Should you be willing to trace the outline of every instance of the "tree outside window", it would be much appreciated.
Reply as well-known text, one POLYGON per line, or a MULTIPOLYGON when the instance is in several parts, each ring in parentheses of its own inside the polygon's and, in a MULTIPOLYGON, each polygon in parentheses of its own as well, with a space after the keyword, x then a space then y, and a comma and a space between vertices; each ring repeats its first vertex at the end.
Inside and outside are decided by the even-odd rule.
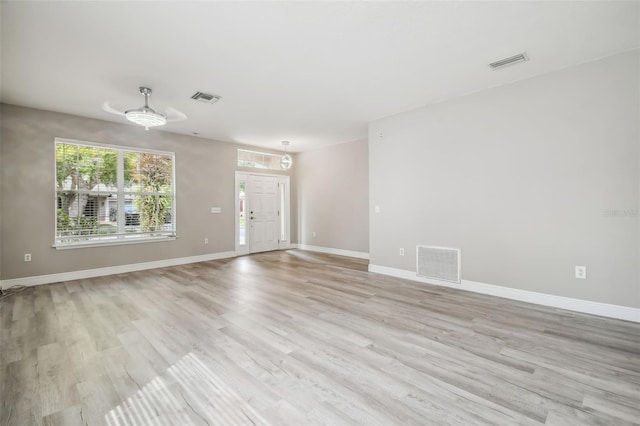
POLYGON ((56 246, 108 242, 115 242, 122 240, 167 238, 175 236, 174 205, 174 154, 133 150, 65 140, 56 140, 56 246))

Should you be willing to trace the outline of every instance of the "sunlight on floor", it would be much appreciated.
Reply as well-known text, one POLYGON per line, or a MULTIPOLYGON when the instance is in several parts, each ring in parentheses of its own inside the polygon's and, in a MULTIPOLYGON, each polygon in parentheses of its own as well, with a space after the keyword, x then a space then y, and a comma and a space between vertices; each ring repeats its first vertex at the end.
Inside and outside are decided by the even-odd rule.
POLYGON ((109 411, 105 416, 107 426, 159 425, 189 425, 202 423, 212 425, 255 425, 268 424, 247 402, 243 400, 222 380, 215 374, 193 353, 189 353, 169 368, 163 376, 154 379, 121 404, 109 411))

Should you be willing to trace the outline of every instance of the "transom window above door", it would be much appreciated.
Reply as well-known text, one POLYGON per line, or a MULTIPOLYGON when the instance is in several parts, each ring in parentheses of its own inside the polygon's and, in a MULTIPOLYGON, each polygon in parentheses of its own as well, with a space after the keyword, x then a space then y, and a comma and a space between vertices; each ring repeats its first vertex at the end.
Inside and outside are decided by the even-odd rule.
POLYGON ((290 168, 292 164, 292 159, 289 154, 281 155, 261 152, 241 149, 237 149, 237 164, 239 167, 243 167, 259 169, 276 170, 286 170, 290 168))

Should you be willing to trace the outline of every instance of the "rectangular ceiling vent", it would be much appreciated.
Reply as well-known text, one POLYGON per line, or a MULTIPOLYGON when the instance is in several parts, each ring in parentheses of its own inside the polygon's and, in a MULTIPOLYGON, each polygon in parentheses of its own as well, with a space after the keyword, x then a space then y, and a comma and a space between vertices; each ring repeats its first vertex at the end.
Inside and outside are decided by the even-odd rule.
POLYGON ((198 91, 193 95, 190 98, 201 102, 206 103, 212 104, 218 101, 221 97, 216 95, 213 95, 198 91))
POLYGON ((516 55, 496 61, 489 64, 490 67, 494 70, 502 68, 511 65, 527 61, 529 59, 525 53, 521 53, 516 55))
POLYGON ((417 275, 421 277, 429 278, 456 283, 461 283, 461 250, 457 248, 450 248, 418 245, 416 250, 417 256, 417 275))

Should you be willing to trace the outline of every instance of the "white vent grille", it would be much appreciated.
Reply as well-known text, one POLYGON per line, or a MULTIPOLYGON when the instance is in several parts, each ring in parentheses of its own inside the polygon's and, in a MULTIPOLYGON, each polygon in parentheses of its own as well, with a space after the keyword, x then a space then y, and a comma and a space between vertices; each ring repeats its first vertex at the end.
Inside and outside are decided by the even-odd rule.
POLYGON ((490 67, 495 70, 506 66, 511 65, 518 63, 527 61, 528 59, 525 53, 521 53, 516 55, 496 61, 489 64, 490 67))
POLYGON ((211 104, 216 102, 222 97, 215 95, 213 95, 202 92, 196 92, 195 94, 191 96, 191 100, 192 99, 205 103, 209 103, 211 104))
POLYGON ((460 249, 418 245, 416 250, 417 254, 417 275, 423 277, 457 283, 461 282, 460 270, 461 260, 461 253, 460 249))

